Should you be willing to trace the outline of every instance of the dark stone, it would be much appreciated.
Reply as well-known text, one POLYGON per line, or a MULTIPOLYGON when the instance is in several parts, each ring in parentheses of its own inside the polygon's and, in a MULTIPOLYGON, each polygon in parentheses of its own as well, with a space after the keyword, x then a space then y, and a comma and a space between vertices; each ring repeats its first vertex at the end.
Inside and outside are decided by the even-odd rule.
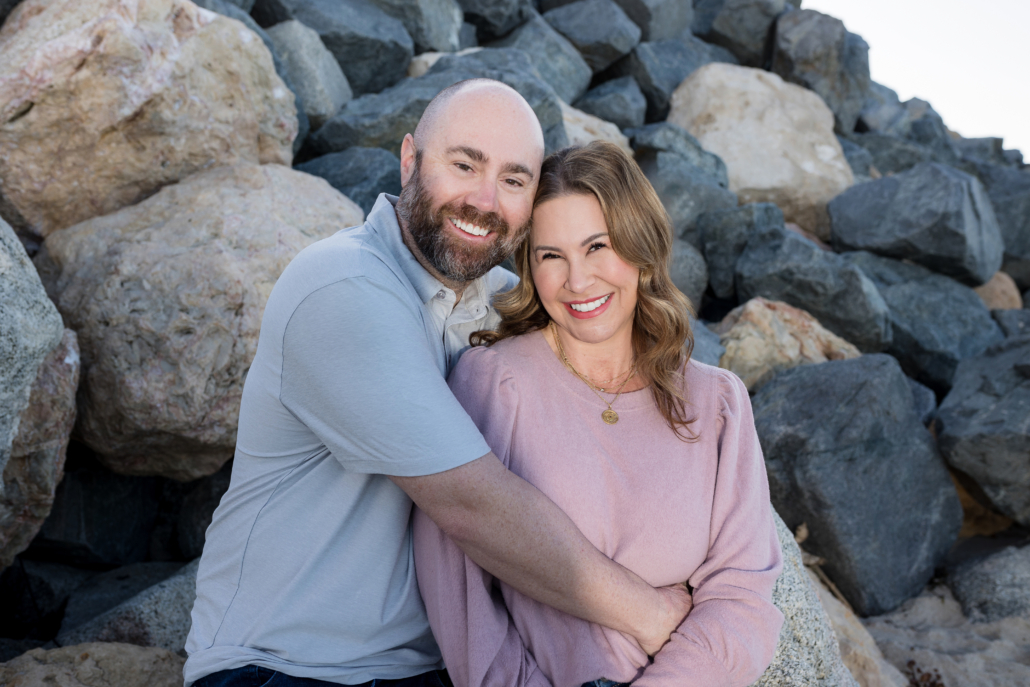
POLYGON ((482 43, 504 36, 518 26, 529 20, 534 15, 533 0, 458 0, 458 4, 464 12, 465 20, 476 26, 478 39, 482 43))
POLYGON ((864 252, 854 252, 841 256, 847 263, 859 268, 876 286, 888 306, 894 339, 887 351, 898 359, 907 374, 941 394, 947 393, 960 361, 977 355, 1004 337, 981 300, 972 289, 956 281, 917 265, 902 262, 864 252))
POLYGON ((707 41, 726 48, 745 66, 762 67, 766 61, 773 25, 776 19, 787 7, 785 0, 704 0, 695 3, 695 14, 692 31, 707 41))
POLYGON ((962 158, 996 165, 1011 166, 1017 169, 1021 166, 1015 162, 1015 154, 1021 162, 1022 154, 1017 150, 1005 150, 1003 137, 983 137, 981 138, 962 138, 952 142, 962 158))
POLYGON ((399 194, 401 189, 400 162, 397 156, 386 150, 379 148, 352 147, 338 153, 332 153, 294 167, 299 171, 323 178, 339 191, 359 205, 366 215, 370 212, 380 193, 399 194))
POLYGON ((459 49, 459 34, 463 21, 463 11, 455 0, 369 0, 387 14, 401 21, 413 41, 416 54, 429 51, 452 52, 459 49))
POLYGON ((229 487, 232 470, 231 460, 215 474, 200 480, 186 496, 179 517, 177 530, 179 545, 186 559, 192 560, 200 556, 203 550, 207 529, 211 523, 213 514, 222 497, 229 487))
POLYGON ((1019 548, 1012 546, 972 564, 963 566, 948 575, 948 585, 962 606, 964 614, 974 622, 992 622, 1014 616, 1030 617, 1030 546, 1019 548))
POLYGON ((7 17, 10 13, 22 0, 0 0, 0 26, 2 26, 7 17))
POLYGON ((914 405, 917 415, 923 425, 927 425, 933 420, 937 406, 936 395, 933 390, 911 378, 906 377, 912 392, 914 405))
POLYGON ((900 137, 904 137, 908 134, 910 126, 910 118, 907 110, 901 102, 895 91, 871 80, 856 127, 856 131, 877 133, 900 137))
POLYGON ((1020 290, 1030 289, 1030 174, 1008 167, 974 161, 966 161, 963 168, 976 175, 983 184, 991 203, 1000 229, 1004 247, 1003 270, 1012 276, 1020 290))
POLYGON ((647 102, 633 77, 625 76, 606 82, 590 90, 572 105, 578 109, 615 124, 623 130, 644 125, 647 102))
POLYGON ((870 83, 868 53, 869 47, 860 36, 848 32, 840 20, 813 10, 791 10, 777 18, 772 64, 772 70, 786 81, 800 85, 817 93, 834 113, 836 130, 847 133, 854 131, 859 115, 862 110, 870 83))
POLYGON ((978 356, 961 361, 955 374, 952 389, 938 409, 936 423, 939 445, 948 463, 974 480, 997 510, 1024 526, 1030 526, 1030 428, 1030 336, 1008 338, 978 356))
MULTIPOLYGON (((40 640, 31 640, 27 639, 19 640, 0 637, 0 663, 5 663, 24 654, 31 650, 45 646, 48 643, 40 640)), ((0 23, 4 18, 0 16, 0 23)))
POLYGON ((725 347, 722 346, 720 336, 707 327, 705 322, 695 319, 690 322, 694 343, 691 355, 691 359, 713 366, 717 367, 722 356, 725 352, 725 347))
POLYGON ((267 34, 275 45, 277 54, 289 75, 289 81, 297 95, 299 106, 303 107, 312 128, 317 129, 330 117, 334 115, 346 102, 353 98, 353 94, 344 74, 333 55, 326 49, 315 31, 295 20, 290 20, 269 28, 267 34))
POLYGON ((670 275, 674 284, 691 302, 695 311, 700 309, 702 297, 708 285, 708 271, 704 259, 699 251, 688 242, 678 239, 674 239, 672 253, 670 261, 670 275))
POLYGON ((849 165, 852 170, 856 185, 862 183, 872 180, 874 167, 872 155, 864 148, 841 136, 836 136, 839 142, 849 165))
POLYGON ((540 76, 552 87, 559 97, 567 103, 572 103, 585 93, 590 83, 592 71, 574 46, 539 15, 534 15, 531 19, 504 38, 489 44, 495 48, 512 48, 524 51, 540 76))
POLYGON ((693 19, 693 8, 690 2, 683 0, 616 0, 628 16, 641 30, 641 41, 657 41, 677 37, 689 28, 693 19))
POLYGON ((1024 307, 1023 309, 999 310, 990 311, 992 316, 1001 329, 1005 337, 1016 337, 1030 335, 1030 310, 1024 307))
POLYGON ((125 566, 97 575, 77 588, 69 598, 61 627, 61 632, 66 632, 89 621, 153 585, 165 580, 179 570, 185 564, 181 562, 144 562, 125 566))
POLYGON ((906 171, 918 164, 935 160, 932 151, 923 146, 913 142, 890 135, 875 133, 857 133, 849 136, 849 139, 869 152, 872 157, 873 165, 881 175, 897 174, 906 171))
POLYGON ((179 516, 185 496, 193 483, 185 483, 170 479, 160 479, 158 506, 154 526, 151 532, 148 560, 160 562, 181 561, 185 560, 178 543, 178 538, 176 530, 179 516))
POLYGON ((684 129, 671 123, 659 122, 625 132, 638 160, 659 152, 672 152, 682 157, 691 165, 715 179, 720 186, 728 188, 728 175, 725 164, 718 156, 703 149, 697 139, 684 129))
POLYGON ((19 638, 32 637, 46 641, 57 635, 66 602, 73 591, 98 574, 97 572, 59 564, 18 559, 0 575, 0 635, 19 638))
POLYGON ((602 71, 627 53, 641 41, 641 30, 613 0, 578 0, 577 2, 550 10, 543 15, 548 24, 567 39, 580 53, 593 72, 602 71))
POLYGON ((894 258, 910 260, 973 286, 986 284, 1001 267, 1004 247, 1000 230, 990 201, 981 183, 974 177, 958 170, 936 163, 922 163, 903 173, 851 187, 833 199, 828 205, 831 224, 832 245, 837 252, 863 250, 894 258))
POLYGON ((256 0, 225 0, 225 1, 234 5, 243 11, 249 13, 252 9, 256 0))
POLYGON ((708 44, 689 34, 677 39, 640 43, 627 55, 615 63, 598 78, 603 81, 624 76, 633 76, 647 101, 647 121, 655 122, 665 119, 669 111, 671 95, 684 79, 700 67, 713 62, 735 62, 735 58, 724 50, 708 44))
POLYGON ((767 465, 773 506, 792 530, 805 522, 810 533, 804 548, 826 560, 824 569, 858 613, 865 616, 887 613, 922 590, 956 539, 963 520, 957 492, 928 432, 917 416, 907 381, 896 361, 888 355, 876 354, 850 359, 797 367, 778 374, 753 397, 755 422, 767 465))
POLYGON ((825 327, 865 352, 878 352, 886 349, 891 343, 891 326, 888 308, 873 282, 858 268, 849 264, 840 256, 822 249, 816 243, 782 227, 769 226, 754 232, 737 262, 735 280, 739 302, 743 302, 759 296, 772 300, 779 300, 807 311, 825 327))
POLYGON ((459 32, 459 50, 464 50, 471 47, 478 47, 478 41, 475 26, 467 22, 464 21, 459 32))
POLYGON ((377 7, 363 0, 257 0, 251 14, 261 26, 268 27, 290 19, 295 19, 317 31, 325 45, 338 61, 355 95, 380 91, 404 78, 414 52, 414 43, 401 21, 390 16, 377 7))
POLYGON ((783 212, 773 203, 755 203, 730 209, 707 212, 700 215, 697 221, 697 233, 700 237, 709 273, 709 281, 712 291, 717 298, 731 299, 736 297, 735 280, 736 264, 752 235, 767 228, 784 227, 783 212))
POLYGON ((675 235, 700 249, 701 243, 696 228, 697 217, 705 212, 736 207, 738 203, 737 196, 723 185, 719 178, 690 163, 689 159, 675 152, 659 151, 638 156, 638 163, 657 193, 670 217, 675 235))
POLYGON ((959 152, 940 115, 933 110, 929 103, 917 98, 912 98, 904 104, 909 115, 911 122, 907 136, 908 139, 927 148, 932 154, 935 161, 953 166, 959 162, 959 152))

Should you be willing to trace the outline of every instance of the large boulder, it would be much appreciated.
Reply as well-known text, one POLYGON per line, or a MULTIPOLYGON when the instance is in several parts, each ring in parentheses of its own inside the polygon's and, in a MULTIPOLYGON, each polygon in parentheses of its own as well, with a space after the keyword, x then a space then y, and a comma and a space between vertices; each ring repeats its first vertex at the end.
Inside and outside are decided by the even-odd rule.
POLYGON ((717 366, 721 357, 725 352, 725 348, 721 345, 720 337, 716 334, 702 321, 691 319, 691 330, 693 337, 693 346, 691 354, 691 359, 713 366, 717 366))
POLYGON ((21 0, 0 0, 0 26, 1 26, 9 14, 21 0))
POLYGON ((361 209, 322 180, 281 166, 246 164, 200 172, 139 204, 52 235, 35 261, 69 326, 77 331, 84 361, 78 432, 108 468, 126 474, 163 476, 186 481, 215 472, 233 454, 243 382, 256 348, 262 311, 275 280, 296 253, 309 244, 363 220, 361 209))
POLYGON ((675 91, 668 120, 692 133, 705 149, 721 157, 727 166, 731 190, 738 194, 742 203, 773 202, 780 206, 787 220, 824 239, 829 236, 828 201, 853 184, 853 175, 833 131, 833 114, 816 94, 783 80, 777 75, 755 69, 725 64, 710 64, 695 71, 675 91))
POLYGON ((961 360, 978 355, 991 345, 1001 340, 1002 334, 984 304, 971 288, 917 265, 898 261, 864 252, 846 253, 843 258, 847 263, 860 269, 876 286, 888 307, 893 337, 888 352, 897 358, 907 374, 943 395, 950 388, 956 367, 961 360))
POLYGON ((683 240, 674 238, 669 268, 673 283, 690 301, 695 311, 700 310, 703 296, 708 282, 708 271, 701 253, 691 244, 683 240))
POLYGON ((829 203, 833 247, 839 251, 869 251, 892 258, 909 260, 976 287, 989 281, 1002 265, 1003 241, 990 201, 976 178, 950 167, 935 163, 922 163, 903 173, 858 185, 843 192, 829 203))
POLYGON ((73 224, 130 205, 191 174, 210 167, 244 162, 290 164, 298 125, 292 94, 275 72, 270 53, 260 40, 240 22, 200 9, 187 0, 25 0, 8 19, 0 33, 0 122, 0 209, 18 229, 44 236, 73 224))
POLYGON ((875 168, 873 157, 869 151, 848 139, 838 135, 837 137, 847 161, 852 170, 856 185, 881 176, 879 170, 875 168))
POLYGON ((788 81, 813 90, 824 100, 834 114, 837 130, 847 133, 854 130, 870 84, 868 52, 869 47, 861 37, 847 31, 840 20, 813 10, 788 11, 777 19, 772 64, 772 70, 788 81))
POLYGON ((996 510, 1025 526, 1030 526, 1030 400, 1030 336, 1008 338, 978 356, 959 362, 952 387, 937 412, 937 431, 941 450, 949 464, 974 479, 996 510))
POLYGON ((630 146, 630 141, 619 129, 616 125, 582 111, 561 101, 564 127, 570 146, 583 146, 597 140, 609 142, 619 147, 629 156, 633 156, 633 150, 630 146))
POLYGON ((59 685, 63 687, 181 687, 184 658, 170 651, 157 648, 145 648, 128 644, 98 642, 50 649, 34 649, 6 663, 0 664, 0 683, 10 687, 35 687, 39 685, 59 685))
POLYGON ((353 97, 350 86, 339 64, 322 42, 317 32, 296 20, 289 20, 269 28, 267 33, 284 65, 292 85, 300 95, 304 110, 313 129, 318 129, 346 103, 353 97))
POLYGON ((413 40, 415 53, 431 51, 454 52, 460 48, 460 32, 463 22, 463 12, 456 0, 369 0, 374 4, 391 16, 401 21, 413 40))
POLYGON ((752 67, 762 67, 767 55, 768 41, 774 21, 788 6, 787 0, 696 0, 692 31, 706 40, 726 48, 736 56, 742 64, 752 67))
POLYGON ((608 81, 590 90, 572 105, 580 110, 616 125, 621 129, 640 127, 644 124, 647 102, 634 78, 629 75, 608 81))
POLYGON ((736 295, 735 279, 736 265, 752 234, 773 227, 785 227, 782 211, 776 205, 769 203, 745 204, 735 208, 705 212, 698 217, 696 226, 709 272, 709 280, 713 294, 718 298, 731 299, 736 295))
POLYGON ((61 632, 67 632, 88 622, 133 596, 175 574, 184 565, 180 562, 142 562, 120 567, 96 575, 73 590, 68 599, 61 625, 61 632))
POLYGON ((641 31, 641 39, 645 41, 658 41, 677 37, 686 32, 693 20, 693 10, 692 3, 681 0, 616 0, 631 20, 637 24, 641 31))
POLYGON ((949 573, 948 585, 962 606, 965 615, 975 621, 990 622, 1017 615, 1030 619, 1030 547, 1009 547, 986 558, 949 573))
MULTIPOLYGON (((88 580, 97 575, 97 571, 59 564, 43 562, 19 557, 16 564, 6 569, 0 577, 0 626, 5 637, 37 637, 48 632, 42 628, 49 626, 49 634, 53 634, 60 620, 60 616, 71 594, 88 580)), ((3 655, 3 647, 0 647, 0 663, 9 659, 3 655)))
POLYGON ((739 300, 744 301, 759 296, 788 303, 813 315, 823 326, 865 352, 884 351, 891 343, 891 324, 887 305, 874 284, 860 269, 847 263, 842 257, 824 250, 813 242, 780 226, 768 225, 753 233, 736 264, 735 282, 739 300))
POLYGON ((822 327, 816 319, 804 311, 781 302, 768 300, 758 297, 733 310, 721 321, 716 329, 726 350, 720 361, 720 366, 731 371, 741 379, 750 392, 754 392, 781 371, 802 365, 815 364, 858 357, 861 353, 854 346, 822 327))
POLYGON ((567 103, 573 102, 585 93, 590 83, 592 72, 590 67, 571 42, 559 33, 541 16, 535 14, 530 20, 502 39, 489 44, 491 48, 512 48, 524 51, 533 66, 540 75, 554 90, 558 97, 567 103))
POLYGON ((40 366, 31 390, 28 406, 21 413, 9 460, 3 471, 3 481, 0 490, 0 570, 9 566, 16 555, 26 549, 50 512, 58 483, 62 480, 67 447, 76 416, 76 392, 79 378, 80 358, 75 332, 66 329, 58 346, 48 354, 40 366))
POLYGON ((908 111, 901 102, 895 91, 874 81, 870 81, 869 88, 865 95, 864 101, 857 124, 857 130, 872 132, 902 137, 907 135, 910 128, 910 119, 908 111))
POLYGON ((991 313, 993 317, 1007 338, 1026 335, 1030 335, 1030 309, 1023 308, 1019 310, 996 310, 991 313))
POLYGON ((495 39, 507 34, 515 28, 529 20, 534 13, 534 4, 532 0, 458 0, 459 5, 463 11, 466 20, 476 27, 479 43, 495 39))
POLYGON ((355 95, 379 91, 395 83, 405 76, 407 66, 414 53, 414 44, 403 23, 369 2, 362 0, 257 0, 251 14, 261 26, 267 28, 288 20, 295 19, 318 32, 324 45, 335 57, 344 72, 355 95))
POLYGON ((295 170, 323 178, 334 188, 357 204, 365 214, 369 213, 377 200, 380 193, 399 195, 401 190, 400 161, 394 154, 381 148, 352 147, 337 153, 331 153, 296 166, 295 170))
POLYGON ((983 184, 994 210, 1004 244, 1004 256, 1003 269, 1014 279, 1021 290, 1030 289, 1030 173, 1007 167, 974 161, 965 161, 964 168, 977 176, 983 184))
POLYGON ((613 0, 578 0, 570 4, 558 7, 546 12, 543 17, 555 30, 566 38, 580 53, 593 72, 602 71, 627 53, 641 41, 641 30, 613 0))
POLYGON ((921 163, 934 161, 934 156, 931 150, 917 143, 891 135, 871 132, 850 134, 849 140, 865 149, 871 156, 873 165, 881 175, 899 174, 921 163))
POLYGON ((908 383, 897 362, 887 355, 875 354, 799 367, 782 372, 761 388, 753 399, 755 421, 769 473, 772 501, 789 527, 806 523, 810 534, 805 547, 826 560, 824 569, 860 615, 885 613, 921 591, 954 542, 962 523, 962 511, 954 485, 935 448, 933 438, 917 417, 908 383))

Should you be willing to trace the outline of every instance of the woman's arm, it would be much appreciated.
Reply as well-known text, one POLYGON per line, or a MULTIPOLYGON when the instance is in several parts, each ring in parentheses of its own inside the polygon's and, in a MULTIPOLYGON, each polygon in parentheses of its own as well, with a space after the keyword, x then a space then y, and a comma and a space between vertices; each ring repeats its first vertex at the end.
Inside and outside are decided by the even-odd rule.
POLYGON ((766 470, 755 427, 748 393, 739 379, 729 373, 721 373, 722 423, 708 557, 688 580, 693 588, 693 609, 641 677, 633 683, 637 687, 745 687, 758 679, 772 660, 784 617, 771 601, 772 590, 782 567, 782 556, 772 516, 766 470))

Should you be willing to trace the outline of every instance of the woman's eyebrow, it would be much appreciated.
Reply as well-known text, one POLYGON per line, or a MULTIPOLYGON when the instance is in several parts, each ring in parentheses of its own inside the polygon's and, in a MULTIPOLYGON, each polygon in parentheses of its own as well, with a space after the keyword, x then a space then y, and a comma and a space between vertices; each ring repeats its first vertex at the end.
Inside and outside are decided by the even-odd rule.
POLYGON ((608 236, 608 232, 600 232, 591 236, 586 239, 581 243, 581 247, 585 246, 598 238, 608 236))
POLYGON ((536 246, 533 248, 534 252, 541 250, 546 250, 558 252, 562 252, 559 248, 550 246, 544 246, 536 246))

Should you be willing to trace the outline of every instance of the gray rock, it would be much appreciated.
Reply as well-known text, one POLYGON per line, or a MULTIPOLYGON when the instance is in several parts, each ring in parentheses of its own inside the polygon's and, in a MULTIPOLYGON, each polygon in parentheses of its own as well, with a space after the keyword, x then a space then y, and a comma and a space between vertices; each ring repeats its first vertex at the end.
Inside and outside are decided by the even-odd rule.
POLYGON ((225 0, 225 1, 234 5, 239 8, 243 11, 249 13, 252 9, 254 5, 255 0, 225 0))
POLYGON ((1018 170, 1021 166, 1022 154, 1019 150, 1004 150, 1004 139, 999 137, 983 137, 981 138, 961 138, 952 142, 962 158, 992 164, 1012 167, 1018 170))
POLYGON ((739 301, 743 302, 759 296, 788 303, 811 314, 825 327, 865 352, 875 352, 885 350, 891 343, 891 324, 887 305, 874 284, 857 267, 847 264, 842 257, 824 250, 813 242, 781 227, 769 226, 753 234, 737 262, 735 280, 739 301))
POLYGON ((976 357, 962 361, 958 366, 951 390, 938 409, 936 424, 940 447, 948 463, 976 481, 996 509, 1024 526, 1030 526, 1030 428, 1030 336, 1007 338, 976 357))
POLYGON ((909 114, 911 122, 907 138, 912 141, 924 146, 931 151, 936 161, 950 165, 955 165, 959 160, 959 153, 948 130, 939 114, 935 112, 928 102, 914 97, 904 104, 909 114))
POLYGON ((602 71, 627 53, 641 41, 641 30, 613 0, 578 0, 577 2, 547 11, 543 17, 555 30, 569 40, 580 53, 593 72, 602 71))
POLYGON ((702 66, 714 62, 736 62, 735 58, 725 50, 708 44, 690 34, 685 34, 677 39, 641 43, 600 76, 603 81, 623 76, 633 76, 647 100, 647 121, 663 121, 668 114, 672 92, 692 73, 702 66))
POLYGON ((848 136, 849 140, 866 149, 872 157, 873 164, 882 175, 899 174, 921 163, 933 161, 934 157, 932 151, 925 147, 916 143, 890 135, 875 133, 858 133, 848 136))
POLYGON ((663 151, 674 153, 686 159, 689 164, 715 179, 720 186, 729 187, 728 174, 725 164, 718 156, 703 149, 697 139, 684 129, 671 123, 659 122, 625 132, 631 139, 630 143, 638 159, 663 151))
POLYGON ((738 58, 743 65, 753 67, 763 67, 767 53, 767 45, 773 23, 787 7, 785 0, 708 0, 695 4, 695 16, 692 31, 707 41, 726 48, 738 58))
POLYGON ((304 110, 309 120, 311 129, 317 130, 354 96, 345 75, 333 55, 326 49, 317 32, 296 20, 290 20, 271 27, 267 32, 288 74, 292 85, 301 97, 304 110))
POLYGON ((699 216, 697 222, 697 232, 700 237, 709 272, 709 282, 716 298, 731 299, 736 295, 735 280, 736 264, 752 235, 767 228, 784 227, 783 213, 775 204, 769 203, 746 204, 736 208, 706 212, 699 216))
POLYGON ((670 275, 674 284, 691 302, 695 311, 700 310, 702 297, 707 287, 708 281, 708 272, 704 259, 699 251, 688 242, 678 239, 674 239, 670 264, 670 275))
POLYGON ((318 32, 324 45, 332 53, 343 70, 355 95, 380 91, 405 77, 408 65, 414 53, 414 43, 401 21, 390 16, 377 7, 362 0, 257 0, 251 13, 261 27, 269 27, 293 18, 318 32))
POLYGON ((572 43, 552 28, 550 24, 538 15, 534 15, 531 19, 504 38, 489 44, 492 48, 515 48, 525 52, 538 73, 552 87, 559 97, 567 103, 572 103, 585 93, 590 83, 592 73, 591 69, 572 43))
POLYGON ((13 565, 4 570, 0 578, 0 632, 7 636, 20 637, 43 634, 36 629, 45 624, 51 624, 55 629, 60 620, 59 613, 73 591, 99 573, 97 572, 54 563, 49 563, 19 558, 13 565))
POLYGON ((76 628, 58 635, 57 640, 62 646, 92 642, 119 642, 144 646, 153 646, 184 654, 185 643, 191 624, 191 612, 196 596, 196 577, 199 559, 186 565, 170 577, 146 589, 90 621, 76 628))
POLYGON ((693 8, 691 3, 684 0, 616 0, 628 16, 641 30, 641 41, 658 41, 678 37, 691 25, 693 18, 693 8))
POLYGON ((864 148, 841 136, 836 136, 844 153, 846 159, 853 172, 856 185, 872 180, 873 171, 874 165, 872 155, 864 148))
POLYGON ((991 311, 991 315, 998 324, 1006 338, 1030 335, 1030 310, 1024 307, 1023 309, 1015 310, 995 310, 991 311))
POLYGON ((888 307, 893 337, 888 352, 897 358, 908 375, 942 394, 950 390, 955 371, 960 361, 980 354, 989 346, 1001 340, 1003 336, 982 301, 971 288, 917 265, 905 263, 864 252, 854 252, 840 256, 848 263, 858 268, 875 284, 888 307))
POLYGON ((4 220, 0 219, 0 458, 0 474, 4 470, 12 453, 12 445, 17 435, 20 415, 29 403, 31 391, 41 364, 49 353, 60 343, 64 330, 61 317, 45 292, 39 277, 21 242, 12 229, 4 220))
POLYGON ((910 260, 974 286, 986 283, 1001 267, 1004 247, 1000 230, 990 201, 982 185, 975 177, 937 163, 922 163, 903 173, 851 187, 832 200, 828 206, 832 229, 832 244, 837 251, 865 250, 890 257, 910 260))
POLYGON ((68 632, 82 625, 144 590, 166 579, 183 567, 183 563, 173 562, 143 562, 121 567, 95 576, 76 588, 70 596, 61 625, 61 632, 68 632))
POLYGON ((978 177, 983 184, 994 210, 1004 244, 1003 270, 1012 276, 1021 291, 1030 288, 1030 174, 1011 168, 982 162, 968 161, 964 165, 965 169, 978 177))
POLYGON ((772 63, 772 70, 786 80, 814 91, 824 100, 834 114, 837 131, 849 133, 853 131, 863 106, 870 83, 868 53, 869 47, 861 37, 848 31, 840 20, 813 10, 794 10, 781 14, 776 23, 772 63))
POLYGON ((914 405, 917 415, 924 426, 929 424, 933 420, 937 406, 936 395, 933 390, 913 379, 906 377, 912 392, 914 405))
POLYGON ((673 152, 660 151, 637 157, 640 167, 654 188, 669 215, 675 235, 699 249, 701 244, 696 227, 697 217, 705 212, 736 207, 738 203, 737 196, 720 183, 718 178, 691 164, 688 158, 673 152))
POLYGON ((331 153, 294 167, 297 170, 323 178, 335 188, 359 205, 367 216, 377 199, 380 193, 399 194, 401 189, 400 162, 397 156, 390 152, 381 148, 352 147, 338 153, 331 153))
POLYGON ((784 615, 784 623, 781 629, 777 648, 771 663, 762 676, 752 687, 793 687, 803 685, 823 687, 859 687, 843 662, 838 642, 829 618, 804 566, 802 553, 789 529, 774 509, 774 519, 783 555, 783 569, 774 587, 772 596, 773 602, 784 615))
POLYGON ((231 461, 213 475, 201 479, 186 495, 178 518, 177 531, 180 550, 186 558, 192 559, 201 556, 206 538, 206 531, 211 523, 213 514, 230 483, 232 465, 231 461))
POLYGON ((647 102, 633 77, 625 76, 608 81, 590 90, 573 104, 575 108, 615 124, 624 130, 644 125, 647 102))
POLYGON ((460 32, 463 21, 463 11, 455 0, 369 0, 388 15, 400 20, 411 37, 414 44, 416 54, 429 51, 446 52, 453 52, 460 49, 460 32))
POLYGON ((990 622, 1017 615, 1030 618, 1030 547, 1025 546, 1021 548, 1009 547, 985 559, 949 575, 948 585, 961 605, 966 616, 976 622, 990 622))
POLYGON ((713 366, 718 366, 725 349, 721 343, 720 336, 714 332, 703 322, 692 318, 691 329, 694 339, 694 345, 691 355, 691 359, 713 366))
POLYGON ((897 362, 888 355, 875 354, 786 370, 764 385, 753 398, 755 421, 768 469, 772 502, 789 527, 808 526, 807 550, 827 560, 823 568, 860 615, 885 613, 921 591, 954 542, 962 523, 962 510, 955 488, 934 446, 933 439, 916 414, 908 383, 897 362))
POLYGON ((474 25, 467 22, 463 22, 459 34, 459 50, 464 50, 471 47, 476 47, 479 45, 476 33, 476 28, 474 25))
POLYGON ((534 14, 533 4, 532 0, 457 0, 465 16, 465 20, 476 26, 478 38, 480 42, 493 40, 507 34, 518 26, 529 20, 534 14))
POLYGON ((870 81, 870 85, 864 101, 857 125, 857 130, 901 137, 908 135, 910 125, 910 118, 907 110, 901 102, 895 91, 874 81, 870 81))

